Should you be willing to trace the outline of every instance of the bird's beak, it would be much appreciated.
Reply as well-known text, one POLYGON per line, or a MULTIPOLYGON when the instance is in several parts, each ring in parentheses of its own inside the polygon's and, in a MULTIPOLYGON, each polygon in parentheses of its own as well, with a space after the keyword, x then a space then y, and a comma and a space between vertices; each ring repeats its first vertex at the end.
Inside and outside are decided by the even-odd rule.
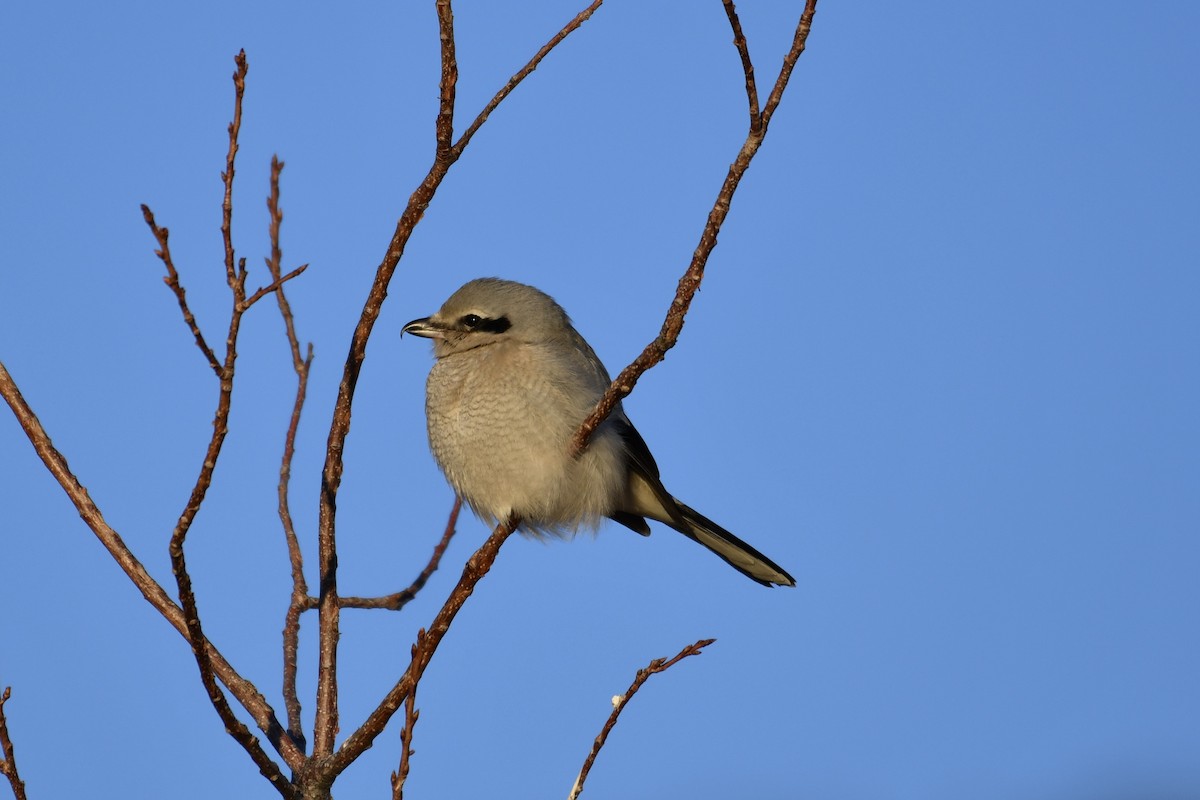
POLYGON ((402 327, 401 336, 406 333, 425 338, 440 339, 445 337, 445 328, 430 318, 420 318, 409 322, 402 327))

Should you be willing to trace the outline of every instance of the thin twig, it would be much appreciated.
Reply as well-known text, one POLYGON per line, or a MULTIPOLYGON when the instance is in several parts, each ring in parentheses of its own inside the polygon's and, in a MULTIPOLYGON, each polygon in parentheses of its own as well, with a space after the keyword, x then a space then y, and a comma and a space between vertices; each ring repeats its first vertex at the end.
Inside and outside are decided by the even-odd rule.
POLYGON ((699 654, 707 646, 713 643, 715 639, 701 639, 687 646, 671 659, 658 658, 654 660, 645 668, 638 671, 633 682, 624 694, 613 698, 613 710, 595 741, 583 765, 569 796, 569 800, 575 800, 582 791, 584 784, 597 756, 604 745, 620 714, 635 694, 650 676, 664 671, 685 658, 699 654))
POLYGON ((15 758, 14 749, 8 730, 4 706, 11 697, 11 687, 6 687, 0 695, 0 752, 2 756, 0 760, 0 773, 6 777, 14 794, 15 800, 26 800, 25 785, 20 776, 15 758))
MULTIPOLYGON (((415 725, 419 718, 421 712, 415 707, 416 689, 416 684, 409 693, 405 703, 405 721, 401 731, 401 741, 402 747, 398 771, 392 774, 391 779, 393 800, 403 800, 403 788, 408 776, 410 765, 410 759, 414 752, 411 745, 415 725)), ((419 631, 417 641, 412 648, 412 656, 415 658, 424 637, 424 631, 419 631)))
POLYGON ((800 56, 804 52, 818 0, 806 0, 805 8, 795 31, 792 45, 785 57, 778 76, 762 112, 761 136, 765 136, 766 129, 781 101, 783 93, 800 56))
POLYGON ((304 264, 284 275, 275 279, 269 284, 259 289, 253 294, 243 299, 239 305, 239 310, 243 312, 249 309, 253 304, 257 302, 268 294, 276 292, 281 288, 283 284, 297 277, 307 269, 308 265, 304 264))
POLYGON ((280 178, 284 163, 273 155, 270 176, 270 193, 267 199, 271 253, 265 263, 278 288, 276 295, 298 383, 286 434, 277 490, 278 512, 285 535, 293 586, 283 632, 283 691, 289 732, 301 750, 305 748, 306 742, 296 684, 298 665, 300 615, 307 605, 308 591, 303 571, 303 557, 290 511, 289 490, 292 463, 295 450, 295 440, 306 395, 308 379, 313 357, 313 346, 309 342, 306 356, 301 358, 299 342, 295 330, 294 316, 282 285, 282 251, 280 241, 283 213, 279 203, 280 191, 280 178))
MULTIPOLYGON (((276 282, 281 281, 282 265, 281 235, 280 231, 283 219, 283 213, 279 201, 281 172, 286 164, 273 155, 271 164, 270 191, 267 201, 270 220, 269 229, 269 236, 271 244, 271 254, 265 261, 271 275, 276 282)), ((298 338, 295 332, 294 317, 284 292, 280 291, 277 295, 281 315, 285 323, 286 335, 291 351, 294 368, 299 376, 304 370, 304 359, 302 359, 298 338)))
MULTIPOLYGON (((0 394, 8 404, 39 458, 62 488, 84 522, 147 601, 164 616, 168 623, 187 639, 188 631, 182 610, 133 554, 116 530, 109 525, 87 491, 72 471, 65 457, 54 446, 50 437, 25 399, 5 366, 0 361, 0 394)), ((214 672, 250 714, 256 724, 293 770, 303 765, 304 755, 280 725, 273 709, 252 683, 241 676, 211 643, 204 641, 214 672)))
POLYGON ((456 157, 463 151, 475 133, 499 105, 517 86, 523 80, 538 67, 540 63, 560 42, 586 22, 602 4, 604 0, 595 0, 589 6, 581 11, 556 34, 516 73, 508 81, 492 98, 453 146, 456 157))
POLYGON ((439 100, 439 109, 435 123, 436 156, 453 161, 451 154, 453 134, 453 123, 458 73, 455 48, 455 38, 451 0, 436 0, 435 7, 439 22, 439 35, 441 47, 441 72, 439 100))
POLYGON ((297 684, 300 619, 302 613, 307 607, 307 589, 305 594, 298 599, 294 590, 285 615, 285 622, 283 630, 283 663, 284 667, 282 685, 285 708, 288 720, 288 733, 302 753, 306 749, 307 744, 302 722, 302 708, 298 697, 297 684))
POLYGON ((206 341, 186 301, 186 291, 182 286, 169 249, 169 230, 165 227, 159 227, 156 223, 152 212, 147 205, 142 204, 141 208, 144 218, 151 230, 159 246, 155 253, 163 262, 168 273, 163 280, 175 295, 185 321, 193 335, 197 345, 213 370, 219 378, 221 371, 221 366, 213 351, 206 341))
POLYGON ((225 262, 228 284, 231 289, 235 289, 235 284, 239 279, 244 281, 244 263, 239 274, 235 272, 235 256, 232 240, 232 190, 235 171, 235 160, 238 149, 238 137, 240 131, 245 80, 248 72, 248 62, 243 48, 235 58, 237 68, 233 76, 235 88, 235 102, 234 117, 228 127, 229 143, 226 159, 226 167, 221 177, 225 188, 222 205, 222 222, 221 229, 225 255, 225 262))
POLYGON ((362 609, 379 608, 397 611, 401 609, 416 596, 439 566, 442 557, 451 539, 455 534, 457 521, 461 507, 461 498, 456 496, 443 534, 426 565, 414 581, 406 588, 400 591, 386 596, 369 598, 361 597, 340 597, 339 601, 342 608, 358 608, 362 609))
MULTIPOLYGON (((678 283, 678 287, 659 334, 632 363, 620 372, 572 439, 572 453, 580 454, 593 433, 624 397, 628 396, 640 378, 649 368, 663 360, 666 354, 677 342, 688 310, 701 282, 707 262, 717 243, 717 236, 729 212, 734 193, 766 135, 769 121, 781 99, 783 91, 798 59, 804 50, 816 5, 816 0, 808 0, 798 23, 792 46, 787 55, 771 94, 761 113, 751 121, 748 134, 735 160, 730 167, 707 219, 690 264, 678 283)), ((727 7, 732 26, 737 20, 736 15, 727 7)), ((740 31, 739 22, 735 28, 735 38, 740 31)), ((752 88, 748 80, 747 92, 752 88)))
POLYGON ((761 123, 758 98, 754 75, 754 69, 750 56, 747 43, 738 18, 733 0, 723 0, 724 7, 731 26, 734 37, 733 42, 739 54, 743 68, 749 111, 751 130, 755 130, 761 123))

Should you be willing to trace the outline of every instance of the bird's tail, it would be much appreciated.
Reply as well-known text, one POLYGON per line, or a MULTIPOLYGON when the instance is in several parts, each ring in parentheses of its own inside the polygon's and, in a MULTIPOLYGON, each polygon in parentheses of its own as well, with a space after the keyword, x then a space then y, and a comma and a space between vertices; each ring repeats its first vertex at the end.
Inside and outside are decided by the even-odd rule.
POLYGON ((794 578, 770 559, 748 544, 690 507, 675 499, 675 503, 680 513, 679 517, 667 523, 676 530, 704 546, 721 558, 732 567, 756 582, 768 586, 795 586, 794 578))

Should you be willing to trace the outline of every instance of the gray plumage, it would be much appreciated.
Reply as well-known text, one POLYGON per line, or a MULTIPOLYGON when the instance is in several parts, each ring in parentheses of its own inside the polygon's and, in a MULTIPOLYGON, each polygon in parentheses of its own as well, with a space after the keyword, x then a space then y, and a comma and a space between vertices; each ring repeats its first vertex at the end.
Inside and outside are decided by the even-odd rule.
POLYGON ((532 286, 490 277, 470 281, 454 293, 434 315, 407 323, 401 332, 432 339, 436 361, 428 376, 426 408, 430 447, 452 487, 480 517, 493 524, 515 511, 522 519, 522 529, 527 533, 560 535, 596 526, 607 517, 645 536, 651 533, 646 518, 662 522, 711 550, 740 572, 761 584, 795 586, 794 579, 766 556, 671 496, 661 484, 658 468, 645 443, 619 405, 594 434, 587 449, 576 459, 567 453, 571 438, 611 382, 605 368, 555 300, 532 286))

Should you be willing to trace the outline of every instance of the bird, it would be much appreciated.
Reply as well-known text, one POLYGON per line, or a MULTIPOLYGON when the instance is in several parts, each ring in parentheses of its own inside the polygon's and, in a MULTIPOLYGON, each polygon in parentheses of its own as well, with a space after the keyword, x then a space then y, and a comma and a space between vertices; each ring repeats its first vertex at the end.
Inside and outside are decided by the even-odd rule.
POLYGON ((571 439, 612 381, 603 364, 554 298, 532 286, 498 278, 479 278, 462 285, 433 315, 407 322, 400 332, 432 340, 434 361, 426 383, 426 419, 430 450, 450 485, 479 518, 493 525, 519 514, 521 533, 538 537, 566 537, 581 529, 595 529, 606 517, 644 536, 651 535, 647 519, 659 521, 710 550, 739 572, 764 586, 795 586, 794 577, 762 553, 671 495, 664 487, 655 458, 619 403, 594 433, 586 449, 576 456, 569 451, 571 439))

